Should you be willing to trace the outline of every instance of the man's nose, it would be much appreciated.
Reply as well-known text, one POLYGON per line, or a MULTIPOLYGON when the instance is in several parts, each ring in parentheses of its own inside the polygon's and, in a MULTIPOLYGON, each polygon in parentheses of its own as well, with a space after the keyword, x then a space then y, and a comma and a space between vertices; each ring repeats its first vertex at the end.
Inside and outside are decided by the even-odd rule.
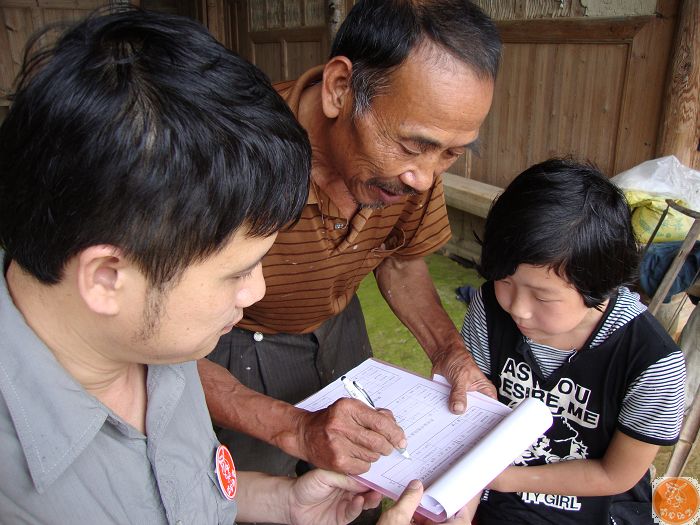
POLYGON ((248 286, 239 291, 237 297, 238 307, 243 308, 249 307, 262 299, 266 290, 266 285, 262 270, 262 265, 258 265, 258 267, 254 269, 249 281, 248 286))
POLYGON ((403 183, 419 193, 424 192, 430 189, 433 183, 433 174, 432 170, 420 168, 416 167, 416 168, 406 171, 399 176, 399 178, 403 183))

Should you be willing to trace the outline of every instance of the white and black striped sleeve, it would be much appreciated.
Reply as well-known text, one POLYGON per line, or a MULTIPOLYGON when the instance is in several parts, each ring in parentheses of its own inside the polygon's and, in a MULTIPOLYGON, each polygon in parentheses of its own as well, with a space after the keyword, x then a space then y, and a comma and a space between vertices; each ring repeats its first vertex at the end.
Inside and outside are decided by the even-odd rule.
POLYGON ((685 362, 681 350, 672 353, 656 362, 648 368, 636 379, 631 384, 625 396, 618 421, 621 426, 650 439, 650 442, 665 441, 675 441, 678 437, 683 418, 684 408, 685 362))
POLYGON ((462 338, 467 348, 472 354, 478 366, 485 375, 489 376, 490 372, 490 360, 488 336, 486 317, 481 287, 475 294, 470 303, 468 311, 465 317, 461 331, 462 338))

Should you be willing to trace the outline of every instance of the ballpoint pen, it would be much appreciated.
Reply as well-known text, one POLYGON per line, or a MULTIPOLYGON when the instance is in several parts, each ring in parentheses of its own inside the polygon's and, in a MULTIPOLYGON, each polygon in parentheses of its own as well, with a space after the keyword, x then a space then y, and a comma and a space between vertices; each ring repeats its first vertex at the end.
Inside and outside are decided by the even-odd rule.
MULTIPOLYGON (((357 381, 351 380, 346 376, 342 376, 341 381, 345 389, 351 397, 360 401, 372 409, 377 410, 377 408, 369 395, 357 381)), ((411 458, 406 448, 402 448, 396 447, 396 449, 405 459, 411 459, 411 458)))

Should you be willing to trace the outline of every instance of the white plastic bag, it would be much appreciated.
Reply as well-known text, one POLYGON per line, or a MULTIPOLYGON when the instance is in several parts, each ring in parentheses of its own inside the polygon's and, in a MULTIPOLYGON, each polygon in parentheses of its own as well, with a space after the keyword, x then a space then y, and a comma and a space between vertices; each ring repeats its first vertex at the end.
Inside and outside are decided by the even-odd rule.
POLYGON ((683 165, 674 155, 647 161, 617 175, 610 180, 624 190, 638 190, 655 195, 663 199, 668 198, 685 201, 685 205, 693 210, 700 211, 700 172, 683 165))
MULTIPOLYGON (((632 225, 639 242, 646 243, 654 232, 664 211, 667 207, 666 201, 668 197, 683 206, 700 211, 700 173, 681 164, 674 155, 644 162, 612 178, 611 181, 624 190, 632 212, 632 225)), ((653 242, 683 241, 694 220, 690 217, 671 208, 656 232, 653 242)))

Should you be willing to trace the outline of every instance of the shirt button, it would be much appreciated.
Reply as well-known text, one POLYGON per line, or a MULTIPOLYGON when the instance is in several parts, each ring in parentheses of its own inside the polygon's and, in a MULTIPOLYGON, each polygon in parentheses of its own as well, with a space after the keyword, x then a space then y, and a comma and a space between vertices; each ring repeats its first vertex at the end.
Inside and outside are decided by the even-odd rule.
POLYGON ((179 519, 176 523, 176 525, 183 525, 183 522, 180 520, 179 519))
POLYGON ((257 342, 258 342, 262 341, 264 337, 262 333, 260 332, 255 332, 253 336, 253 339, 257 342))

